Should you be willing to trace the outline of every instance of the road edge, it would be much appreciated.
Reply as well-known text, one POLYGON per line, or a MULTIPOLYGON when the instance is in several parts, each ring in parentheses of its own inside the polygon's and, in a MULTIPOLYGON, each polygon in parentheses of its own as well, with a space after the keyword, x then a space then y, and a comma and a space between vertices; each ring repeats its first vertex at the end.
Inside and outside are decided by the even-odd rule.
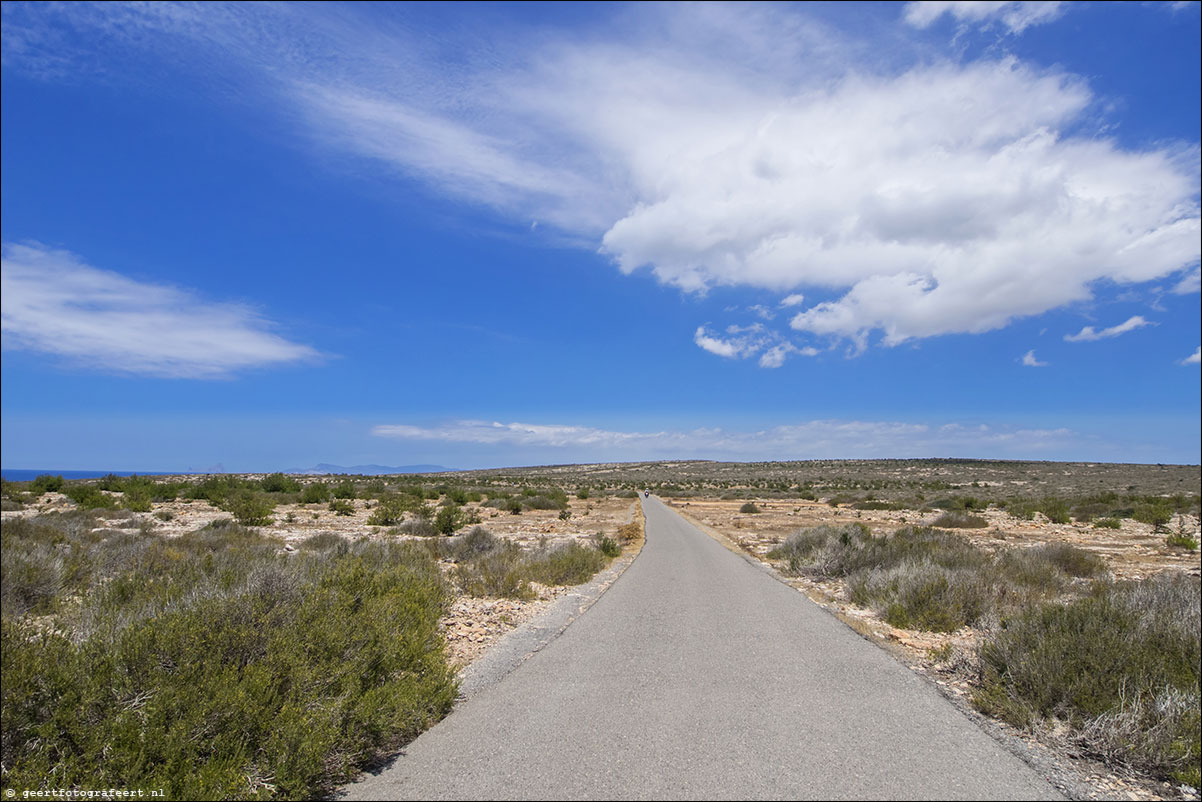
POLYGON ((1098 799, 1095 788, 1079 776, 1080 769, 1069 765, 1047 750, 1039 749, 1019 736, 1004 729, 1004 725, 984 715, 970 706, 967 701, 942 686, 921 666, 916 664, 900 646, 867 632, 856 620, 844 615, 834 607, 815 598, 802 587, 794 584, 769 564, 748 553, 729 537, 677 507, 657 498, 666 507, 728 550, 738 555, 749 564, 786 586, 796 591, 824 612, 837 620, 865 640, 881 649, 923 680, 941 696, 1003 748, 1028 766, 1068 799, 1078 801, 1098 799))
POLYGON ((628 522, 641 518, 643 537, 631 549, 614 559, 610 566, 597 574, 586 583, 572 588, 535 617, 503 636, 479 658, 460 671, 457 706, 500 682, 506 676, 560 635, 572 623, 590 608, 639 556, 646 541, 646 526, 641 504, 636 500, 631 506, 628 522))

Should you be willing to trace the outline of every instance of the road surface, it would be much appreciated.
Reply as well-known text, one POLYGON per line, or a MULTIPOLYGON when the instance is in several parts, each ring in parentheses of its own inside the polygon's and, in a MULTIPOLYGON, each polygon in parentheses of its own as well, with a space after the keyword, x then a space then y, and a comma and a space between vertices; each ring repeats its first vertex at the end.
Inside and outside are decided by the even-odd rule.
POLYGON ((411 743, 391 767, 344 789, 347 799, 1060 799, 1058 792, 903 665, 847 628, 806 598, 718 544, 655 499, 645 499, 647 541, 642 553, 610 589, 561 635, 494 686, 461 704, 449 717, 411 743))

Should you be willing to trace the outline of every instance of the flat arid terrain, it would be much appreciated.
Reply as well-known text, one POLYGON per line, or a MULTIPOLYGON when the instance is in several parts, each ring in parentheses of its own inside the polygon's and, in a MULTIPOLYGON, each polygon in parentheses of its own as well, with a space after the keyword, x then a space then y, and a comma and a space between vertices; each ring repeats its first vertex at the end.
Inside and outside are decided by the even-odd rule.
MULTIPOLYGON (((616 538, 619 528, 634 521, 634 503, 630 498, 601 497, 589 500, 574 500, 572 517, 563 520, 558 509, 527 509, 520 516, 467 501, 463 506, 465 517, 473 514, 492 535, 528 550, 554 547, 574 542, 591 543, 600 532, 616 538)), ((451 664, 463 668, 504 634, 532 618, 565 591, 565 586, 532 582, 530 597, 504 598, 458 594, 441 622, 451 664)), ((393 528, 368 524, 378 500, 349 500, 350 511, 333 512, 327 504, 284 503, 275 508, 271 523, 255 529, 280 542, 283 550, 294 552, 302 541, 321 534, 351 539, 424 542, 429 536, 400 534, 393 528)), ((171 539, 230 518, 230 514, 207 500, 178 499, 152 503, 153 510, 139 512, 118 508, 98 510, 97 530, 120 532, 148 531, 159 537, 171 539)), ((74 510, 79 506, 64 494, 51 492, 20 511, 4 511, 4 520, 59 514, 74 510)), ((445 559, 440 562, 447 573, 455 566, 455 560, 445 559)), ((262 481, 263 475, 240 475, 241 480, 262 481)), ((166 476, 165 481, 187 481, 190 477, 166 476)), ((320 482, 329 477, 316 477, 309 482, 320 482)))
MULTIPOLYGON (((172 570, 183 557, 262 544, 266 561, 321 554, 324 560, 415 547, 436 565, 445 597, 435 605, 436 644, 452 674, 470 666, 508 633, 537 618, 550 604, 622 551, 633 557, 643 543, 639 498, 646 490, 730 550, 757 562, 935 685, 954 704, 1024 742, 1074 777, 1080 798, 1197 799, 1198 725, 1197 666, 1199 467, 931 460, 776 463, 677 462, 543 467, 391 477, 192 476, 4 483, 5 648, 39 632, 87 645, 103 631, 109 643, 185 604, 169 594, 114 614, 119 623, 102 625, 115 585, 143 572, 172 570), (1010 696, 1015 681, 999 642, 1036 609, 1076 610, 1085 604, 1122 607, 1121 594, 1173 583, 1187 595, 1184 619, 1171 625, 1194 626, 1193 667, 1152 668, 1153 679, 1124 678, 1120 706, 1083 713, 1068 703, 1010 696), (1172 698, 1171 722, 1151 716, 1172 698), (108 548, 139 556, 107 558, 108 548)), ((278 769, 257 768, 215 795, 302 797, 351 777, 351 768, 415 735, 449 710, 449 699, 422 714, 422 726, 368 748, 342 768, 285 788, 278 769)), ((6 694, 5 783, 65 768, 9 731, 11 697, 6 694)), ((227 569, 243 579, 193 579, 189 598, 233 595, 262 584, 255 570, 227 569), (227 590, 203 590, 209 581, 227 590)), ((170 572, 145 576, 147 583, 185 583, 170 572)), ((19 669, 5 657, 5 685, 15 684, 19 669)), ((30 719, 24 737, 46 725, 30 719)), ((84 757, 73 771, 88 771, 84 757)))

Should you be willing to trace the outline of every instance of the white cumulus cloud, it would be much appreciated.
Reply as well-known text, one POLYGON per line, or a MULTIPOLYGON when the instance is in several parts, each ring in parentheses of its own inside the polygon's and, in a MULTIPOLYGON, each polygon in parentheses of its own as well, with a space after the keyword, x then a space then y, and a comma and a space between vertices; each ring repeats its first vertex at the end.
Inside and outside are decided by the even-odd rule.
POLYGON ((707 352, 730 359, 744 359, 759 355, 758 365, 763 368, 780 368, 790 354, 815 356, 820 352, 811 346, 799 347, 785 339, 779 334, 766 328, 763 324, 754 323, 747 326, 732 325, 727 327, 724 336, 712 333, 704 326, 699 326, 694 335, 694 343, 707 352))
POLYGON ((172 378, 223 378, 240 370, 318 358, 319 354, 311 347, 289 341, 270 331, 271 323, 243 304, 206 301, 182 289, 136 281, 114 272, 92 267, 70 252, 51 249, 38 244, 4 244, 0 298, 4 348, 34 351, 66 359, 70 364, 110 372, 172 378))
MULTIPOLYGON (((722 4, 632 6, 582 35, 509 28, 486 49, 448 47, 454 58, 400 26, 377 26, 350 7, 253 5, 184 7, 103 5, 70 16, 71 25, 93 24, 117 43, 192 41, 261 76, 277 105, 315 142, 494 210, 527 228, 530 219, 608 257, 625 273, 643 270, 688 293, 738 286, 781 293, 794 330, 808 337, 890 345, 945 334, 985 332, 1093 297, 1094 287, 1175 278, 1178 292, 1196 291, 1200 244, 1197 142, 1128 148, 1107 136, 1086 79, 1008 58, 959 63, 908 56, 905 46, 884 47, 819 22, 801 6, 722 4)), ((1055 3, 931 3, 906 6, 906 18, 919 27, 946 13, 967 24, 1001 23, 1016 32, 1058 16, 1065 8, 1055 3)), ((38 61, 38 53, 69 42, 31 34, 27 20, 66 14, 48 5, 17 8, 6 17, 7 64, 38 61)), ((695 339, 732 356, 748 349, 706 332, 695 339)))
POLYGON ((712 334, 702 325, 694 333, 694 342, 705 351, 727 358, 745 358, 754 354, 764 347, 765 339, 760 333, 763 329, 757 325, 744 328, 733 326, 728 328, 728 334, 732 335, 725 338, 712 334))
POLYGON ((1153 324, 1138 315, 1132 317, 1120 324, 1097 331, 1091 326, 1084 326, 1079 333, 1065 335, 1064 340, 1070 342, 1086 342, 1116 337, 1131 331, 1153 324))
POLYGON ((1033 367, 1043 367, 1048 366, 1049 363, 1038 360, 1035 355, 1033 348, 1024 354, 1021 361, 1024 366, 1033 367))
POLYGON ((799 306, 804 303, 805 297, 803 294, 797 293, 789 295, 782 299, 779 305, 782 308, 787 308, 799 306))
POLYGON ((1202 347, 1198 347, 1193 354, 1183 360, 1181 364, 1202 364, 1202 347))

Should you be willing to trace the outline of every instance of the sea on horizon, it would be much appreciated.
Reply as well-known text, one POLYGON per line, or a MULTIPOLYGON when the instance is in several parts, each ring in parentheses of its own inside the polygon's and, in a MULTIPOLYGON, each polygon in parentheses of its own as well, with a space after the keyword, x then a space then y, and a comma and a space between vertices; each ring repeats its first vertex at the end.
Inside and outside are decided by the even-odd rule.
POLYGON ((179 471, 131 471, 109 470, 88 470, 16 469, 0 468, 0 475, 4 480, 16 482, 25 481, 31 481, 42 475, 61 476, 66 480, 77 479, 100 478, 108 475, 123 476, 148 476, 179 475, 179 471))

